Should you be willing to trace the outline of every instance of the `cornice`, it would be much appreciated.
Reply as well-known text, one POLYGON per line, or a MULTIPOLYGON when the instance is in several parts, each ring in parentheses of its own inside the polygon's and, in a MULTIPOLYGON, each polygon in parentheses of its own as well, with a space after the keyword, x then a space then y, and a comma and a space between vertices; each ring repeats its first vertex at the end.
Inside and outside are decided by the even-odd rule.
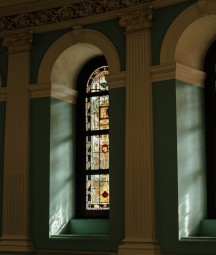
POLYGON ((97 0, 93 1, 89 0, 61 0, 63 1, 55 0, 40 0, 36 1, 31 1, 25 4, 18 4, 10 6, 0 7, 0 34, 6 33, 12 33, 18 30, 20 32, 30 30, 36 33, 65 28, 74 25, 79 24, 83 25, 115 18, 117 14, 132 11, 137 11, 151 4, 153 9, 161 8, 187 1, 185 0, 131 0, 105 1, 97 0))
POLYGON ((166 65, 152 66, 151 69, 151 76, 152 82, 156 82, 161 81, 175 79, 180 80, 199 87, 203 87, 204 85, 205 77, 205 73, 201 71, 194 68, 189 67, 179 63, 175 63, 177 64, 170 65, 166 65))
POLYGON ((145 3, 152 1, 153 0, 141 0, 119 1, 102 1, 98 0, 92 1, 86 0, 79 3, 71 4, 58 7, 51 8, 34 11, 23 14, 14 15, 10 16, 5 16, 1 17, 0 22, 0 32, 6 31, 10 31, 18 29, 35 27, 45 25, 72 20, 80 18, 109 12, 126 8, 145 3))

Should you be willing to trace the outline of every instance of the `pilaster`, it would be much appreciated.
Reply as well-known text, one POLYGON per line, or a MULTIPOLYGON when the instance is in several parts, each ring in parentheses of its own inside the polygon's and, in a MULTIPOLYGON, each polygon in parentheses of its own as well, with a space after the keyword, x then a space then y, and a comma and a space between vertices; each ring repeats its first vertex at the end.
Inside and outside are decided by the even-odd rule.
POLYGON ((160 254, 160 250, 155 238, 154 194, 153 151, 153 136, 152 113, 152 91, 150 75, 151 59, 151 28, 153 11, 151 6, 136 12, 120 15, 120 25, 126 27, 126 154, 125 185, 126 189, 125 194, 125 238, 122 245, 119 246, 118 254, 123 255, 139 255, 137 254, 147 255, 160 254))
POLYGON ((4 46, 8 48, 8 79, 6 101, 6 116, 4 161, 3 200, 3 222, 2 237, 0 243, 0 251, 21 251, 25 252, 32 250, 32 245, 29 239, 29 190, 29 174, 28 157, 29 143, 28 139, 29 127, 29 97, 28 93, 29 75, 29 61, 32 37, 31 33, 25 33, 4 38, 4 46))

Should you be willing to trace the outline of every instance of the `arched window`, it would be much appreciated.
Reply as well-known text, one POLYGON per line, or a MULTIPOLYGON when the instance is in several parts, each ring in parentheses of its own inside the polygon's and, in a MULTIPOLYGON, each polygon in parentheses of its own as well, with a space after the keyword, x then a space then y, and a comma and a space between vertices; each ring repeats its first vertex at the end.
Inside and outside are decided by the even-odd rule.
POLYGON ((204 68, 206 73, 205 88, 205 124, 206 132, 205 130, 206 136, 206 153, 207 175, 207 193, 208 215, 208 219, 216 219, 216 190, 215 186, 216 182, 216 40, 211 46, 208 51, 205 59, 205 63, 204 68))
POLYGON ((77 218, 107 218, 109 214, 109 202, 110 198, 109 189, 109 104, 108 85, 106 80, 106 76, 108 73, 108 67, 104 57, 97 57, 88 62, 82 69, 78 78, 77 87, 78 92, 77 105, 77 162, 76 166, 77 170, 77 218))

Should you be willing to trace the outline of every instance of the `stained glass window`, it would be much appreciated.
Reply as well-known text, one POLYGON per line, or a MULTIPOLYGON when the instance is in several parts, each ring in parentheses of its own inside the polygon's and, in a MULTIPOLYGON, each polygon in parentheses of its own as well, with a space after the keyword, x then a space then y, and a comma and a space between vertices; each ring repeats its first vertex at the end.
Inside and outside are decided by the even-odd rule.
POLYGON ((109 179, 110 181, 109 168, 110 164, 109 159, 110 152, 109 145, 109 96, 108 85, 106 77, 108 73, 108 69, 107 62, 104 56, 99 56, 92 59, 85 64, 79 74, 77 80, 77 87, 78 95, 76 105, 76 218, 109 218, 110 198, 109 179))
POLYGON ((109 210, 109 201, 110 197, 109 192, 109 104, 108 85, 106 80, 106 76, 108 73, 108 66, 101 66, 92 72, 87 82, 86 88, 85 107, 85 122, 86 150, 86 210, 109 210))

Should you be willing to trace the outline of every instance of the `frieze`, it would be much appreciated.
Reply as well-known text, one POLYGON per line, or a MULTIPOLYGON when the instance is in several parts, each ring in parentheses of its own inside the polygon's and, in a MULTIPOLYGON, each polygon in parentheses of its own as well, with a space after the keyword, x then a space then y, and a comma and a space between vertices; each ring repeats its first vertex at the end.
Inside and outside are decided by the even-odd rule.
POLYGON ((61 7, 31 12, 23 14, 10 16, 0 17, 0 32, 12 31, 13 30, 28 28, 45 25, 62 22, 64 21, 68 21, 79 18, 101 14, 121 9, 135 6, 140 4, 147 3, 154 0, 93 0, 87 0, 82 2, 61 7))

